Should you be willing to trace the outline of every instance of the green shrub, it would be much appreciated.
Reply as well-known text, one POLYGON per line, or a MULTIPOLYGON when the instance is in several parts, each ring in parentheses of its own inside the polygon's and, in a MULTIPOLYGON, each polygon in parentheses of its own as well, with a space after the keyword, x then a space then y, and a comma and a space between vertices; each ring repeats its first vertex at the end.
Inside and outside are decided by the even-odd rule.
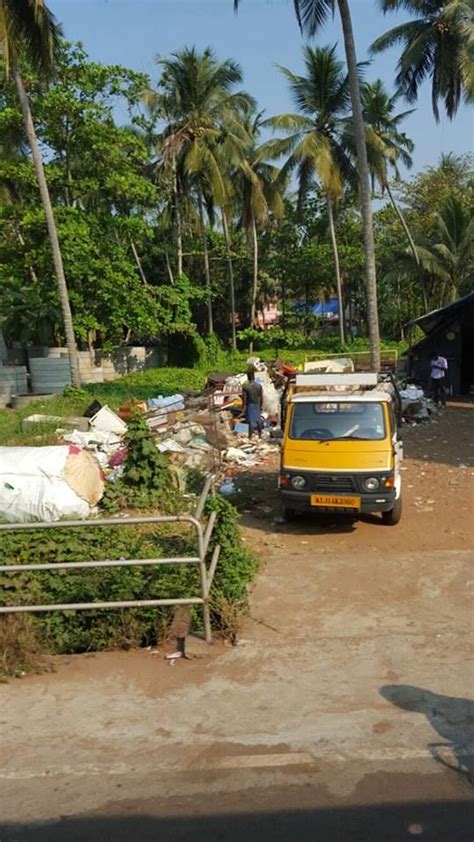
POLYGON ((235 601, 241 601, 247 598, 249 585, 258 570, 258 559, 243 543, 238 524, 239 516, 234 506, 226 499, 220 496, 216 496, 208 499, 206 506, 207 515, 216 510, 217 517, 212 537, 210 551, 219 543, 221 547, 221 553, 214 580, 215 592, 235 601))
MULTIPOLYGON (((0 582, 5 604, 40 604, 170 598, 200 596, 199 572, 196 565, 167 565, 163 566, 126 567, 18 573, 0 575, 0 582)), ((136 558, 156 558, 195 554, 195 542, 193 532, 177 524, 163 525, 65 528, 47 532, 37 530, 0 533, 0 564, 18 564, 136 558)), ((28 619, 28 645, 31 656, 40 650, 52 653, 74 653, 120 647, 152 645, 159 641, 173 609, 164 607, 115 610, 61 611, 30 615, 28 619)), ((243 544, 237 524, 237 511, 222 498, 211 498, 207 510, 217 509, 218 516, 212 541, 221 543, 222 549, 212 591, 214 605, 231 605, 246 598, 248 585, 257 570, 257 562, 243 544)), ((9 674, 28 669, 29 658, 24 646, 17 651, 12 644, 11 619, 4 615, 0 620, 0 671, 9 674)), ((194 626, 201 629, 203 611, 198 606, 193 611, 194 626)), ((216 628, 224 628, 217 608, 212 619, 216 628)))
MULTIPOLYGON (((369 350, 369 341, 367 337, 348 338, 345 344, 341 344, 338 335, 323 336, 313 335, 309 336, 300 330, 289 330, 284 332, 282 328, 276 327, 263 332, 248 328, 238 333, 238 341, 244 345, 252 341, 255 352, 272 350, 275 356, 284 356, 286 351, 301 350, 308 354, 312 352, 339 353, 350 353, 369 350)), ((387 340, 381 340, 381 349, 391 350, 396 349, 401 352, 406 351, 407 343, 387 340)))

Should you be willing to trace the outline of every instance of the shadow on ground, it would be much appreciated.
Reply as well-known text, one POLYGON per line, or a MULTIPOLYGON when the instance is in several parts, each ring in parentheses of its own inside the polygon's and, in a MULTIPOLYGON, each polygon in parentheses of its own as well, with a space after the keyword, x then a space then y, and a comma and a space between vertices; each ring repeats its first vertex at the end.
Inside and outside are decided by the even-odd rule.
POLYGON ((282 511, 281 501, 277 487, 277 473, 271 469, 264 472, 243 472, 238 475, 237 484, 240 492, 230 499, 241 514, 241 525, 276 533, 283 530, 286 534, 305 535, 310 534, 314 536, 325 535, 329 532, 335 534, 350 534, 356 530, 358 521, 380 526, 382 525, 381 515, 364 514, 355 518, 351 515, 319 513, 315 511, 304 512, 296 515, 295 519, 290 522, 280 522, 282 511))
POLYGON ((420 688, 409 685, 385 685, 379 692, 388 701, 402 709, 424 715, 444 742, 428 743, 428 749, 437 763, 457 773, 468 786, 474 787, 474 701, 469 699, 445 696, 420 688))
POLYGON ((472 805, 464 801, 439 801, 435 802, 292 811, 264 812, 210 816, 160 818, 146 815, 130 815, 61 820, 53 825, 33 826, 0 826, 0 839, 4 842, 117 842, 291 842, 386 842, 399 842, 416 838, 429 842, 472 842, 472 831, 474 812, 472 805))

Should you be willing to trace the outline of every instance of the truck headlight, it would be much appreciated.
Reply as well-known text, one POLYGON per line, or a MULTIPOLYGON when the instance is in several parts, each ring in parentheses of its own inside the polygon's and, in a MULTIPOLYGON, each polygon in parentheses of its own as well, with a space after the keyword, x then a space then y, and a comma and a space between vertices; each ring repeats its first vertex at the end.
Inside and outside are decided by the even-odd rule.
POLYGON ((364 480, 364 486, 365 489, 370 492, 374 492, 378 490, 380 486, 380 480, 376 477, 370 477, 364 480))
POLYGON ((301 490, 305 488, 306 486, 306 479, 302 476, 297 475, 297 476, 292 477, 291 482, 292 487, 296 490, 301 490))

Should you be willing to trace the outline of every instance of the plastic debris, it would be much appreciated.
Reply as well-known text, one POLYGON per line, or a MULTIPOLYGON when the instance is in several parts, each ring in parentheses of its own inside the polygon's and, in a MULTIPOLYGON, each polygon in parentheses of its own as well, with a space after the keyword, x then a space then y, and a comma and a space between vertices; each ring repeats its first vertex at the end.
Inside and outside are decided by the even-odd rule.
POLYGON ((124 435, 126 431, 127 426, 121 418, 106 405, 100 409, 97 414, 92 417, 90 423, 91 428, 119 435, 124 435))
POLYGON ((224 496, 230 496, 238 492, 238 489, 234 480, 232 479, 227 479, 219 488, 219 493, 224 496))
POLYGON ((168 397, 158 396, 157 398, 149 399, 147 402, 147 406, 149 410, 156 410, 161 409, 167 412, 174 412, 184 410, 185 406, 184 400, 184 396, 180 394, 176 394, 168 397))
POLYGON ((186 449, 177 441, 171 438, 167 439, 158 445, 158 450, 163 453, 186 453, 186 449))

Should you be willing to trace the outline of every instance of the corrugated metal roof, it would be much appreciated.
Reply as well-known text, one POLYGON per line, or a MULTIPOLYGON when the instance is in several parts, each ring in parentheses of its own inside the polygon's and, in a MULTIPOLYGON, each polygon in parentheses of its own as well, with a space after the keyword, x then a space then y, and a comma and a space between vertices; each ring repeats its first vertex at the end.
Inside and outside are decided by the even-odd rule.
POLYGON ((472 292, 449 304, 428 313, 413 320, 408 324, 418 324, 423 331, 428 335, 451 316, 455 316, 456 312, 461 309, 467 304, 474 301, 474 292, 472 292))

